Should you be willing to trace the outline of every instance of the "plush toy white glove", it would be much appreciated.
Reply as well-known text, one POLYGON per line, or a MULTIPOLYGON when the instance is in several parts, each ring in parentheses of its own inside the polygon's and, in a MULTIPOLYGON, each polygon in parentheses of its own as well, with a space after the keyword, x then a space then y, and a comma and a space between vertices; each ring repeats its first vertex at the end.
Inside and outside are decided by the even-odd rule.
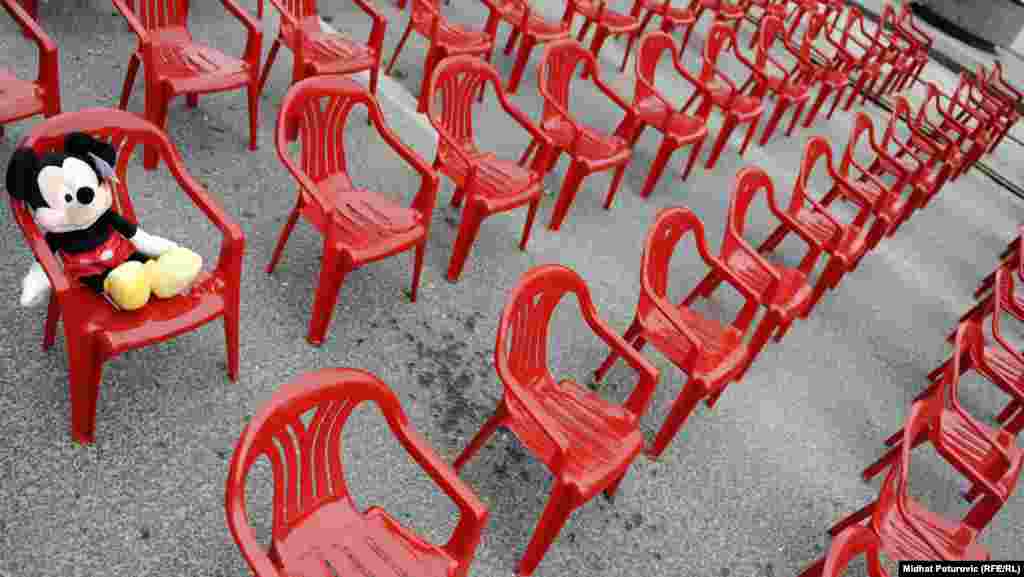
POLYGON ((159 257, 167 251, 179 246, 175 243, 163 238, 146 233, 141 228, 137 228, 135 235, 130 239, 138 251, 143 254, 150 257, 159 257))
POLYGON ((36 261, 22 281, 22 291, 20 299, 20 303, 22 307, 33 307, 38 306, 48 301, 50 295, 51 287, 49 280, 40 264, 36 261))

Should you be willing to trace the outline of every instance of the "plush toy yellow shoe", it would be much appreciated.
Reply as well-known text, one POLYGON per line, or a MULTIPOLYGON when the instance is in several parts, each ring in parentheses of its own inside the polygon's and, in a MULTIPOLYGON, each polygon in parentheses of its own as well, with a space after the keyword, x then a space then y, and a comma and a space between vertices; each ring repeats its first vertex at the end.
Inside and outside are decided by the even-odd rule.
POLYGON ((149 301, 151 294, 151 284, 143 264, 136 261, 127 261, 110 271, 104 282, 104 290, 114 304, 121 310, 133 311, 142 307, 149 301))
POLYGON ((202 268, 203 261, 200 255, 184 247, 175 247, 165 252, 157 259, 148 261, 144 267, 145 273, 154 294, 159 298, 169 298, 187 291, 195 280, 202 268))

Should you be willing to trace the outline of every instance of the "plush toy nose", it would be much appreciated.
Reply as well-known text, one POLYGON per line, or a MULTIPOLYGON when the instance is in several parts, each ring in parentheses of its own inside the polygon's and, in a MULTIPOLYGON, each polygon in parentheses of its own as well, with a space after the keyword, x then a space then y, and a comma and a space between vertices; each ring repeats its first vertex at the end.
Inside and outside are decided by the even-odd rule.
POLYGON ((76 195, 77 199, 80 204, 87 205, 91 203, 95 196, 95 191, 90 187, 83 187, 78 189, 76 195))

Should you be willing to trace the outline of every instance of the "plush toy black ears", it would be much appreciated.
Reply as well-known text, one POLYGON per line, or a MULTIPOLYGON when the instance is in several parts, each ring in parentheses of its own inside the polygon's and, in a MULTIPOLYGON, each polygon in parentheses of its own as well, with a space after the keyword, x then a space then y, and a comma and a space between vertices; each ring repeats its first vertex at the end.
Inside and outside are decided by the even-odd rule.
POLYGON ((116 166, 116 149, 108 143, 97 139, 85 133, 76 132, 68 135, 65 141, 65 153, 79 158, 87 162, 101 177, 105 174, 96 164, 93 154, 111 167, 116 166))
POLYGON ((28 202, 34 206, 32 199, 40 197, 33 192, 38 188, 37 176, 41 167, 41 160, 31 148, 20 148, 15 150, 9 162, 6 177, 6 189, 14 198, 28 202))

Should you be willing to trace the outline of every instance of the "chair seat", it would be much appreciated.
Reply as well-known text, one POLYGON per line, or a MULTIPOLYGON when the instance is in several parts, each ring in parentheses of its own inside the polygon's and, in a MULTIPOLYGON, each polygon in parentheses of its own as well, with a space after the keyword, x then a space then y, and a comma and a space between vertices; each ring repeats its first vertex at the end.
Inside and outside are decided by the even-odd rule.
POLYGON ((1005 387, 1011 390, 1005 391, 1018 399, 1024 399, 1024 367, 1016 357, 1001 347, 987 346, 984 349, 984 356, 985 364, 993 370, 995 379, 991 379, 1002 388, 1005 387))
POLYGON ((851 225, 842 225, 838 226, 821 213, 811 209, 803 208, 794 216, 807 230, 816 241, 824 246, 828 252, 839 255, 849 262, 858 260, 866 249, 867 229, 851 225), (837 229, 841 229, 842 233, 838 241, 832 241, 837 229))
POLYGON ((37 84, 17 78, 12 72, 6 69, 0 68, 0 123, 3 123, 28 117, 40 113, 44 110, 44 92, 37 84))
POLYGON ((780 76, 768 76, 767 79, 768 88, 774 93, 794 101, 799 101, 804 100, 809 97, 810 91, 810 85, 803 83, 786 81, 786 79, 780 76))
POLYGON ((216 92, 239 87, 249 82, 251 73, 250 66, 244 61, 227 55, 212 47, 192 41, 188 31, 183 28, 169 28, 160 30, 158 35, 154 37, 154 46, 155 74, 157 79, 167 84, 174 94, 216 92))
POLYGON ((343 74, 356 72, 373 68, 376 64, 376 52, 366 44, 352 40, 340 34, 333 34, 322 32, 315 35, 308 35, 304 37, 304 56, 312 73, 317 75, 332 74, 343 74))
MULTIPOLYGON (((490 38, 485 32, 469 29, 446 19, 442 17, 438 27, 438 34, 437 43, 450 54, 461 53, 482 53, 490 50, 492 43, 490 38)), ((412 18, 414 28, 420 35, 430 38, 433 17, 429 12, 414 9, 412 18)))
POLYGON ((90 312, 85 320, 86 332, 94 334, 103 353, 108 357, 164 339, 181 334, 221 316, 224 311, 224 301, 225 281, 219 276, 202 271, 188 293, 167 299, 152 298, 143 308, 133 311, 119 311, 93 290, 83 285, 75 286, 69 296, 69 306, 90 312))
POLYGON ((702 139, 707 134, 707 126, 701 119, 672 109, 667 106, 658 98, 652 96, 641 100, 635 106, 635 111, 637 115, 644 123, 660 129, 665 121, 666 115, 672 115, 666 127, 669 135, 681 142, 687 143, 702 139))
POLYGON ((652 307, 639 320, 643 332, 642 336, 690 377, 704 381, 707 386, 717 389, 724 387, 743 367, 749 351, 744 343, 742 333, 731 325, 724 325, 713 319, 708 319, 686 307, 679 306, 677 310, 676 320, 681 321, 698 339, 701 352, 697 357, 696 366, 684 366, 693 346, 669 321, 659 309, 652 307))
POLYGON ((304 519, 295 524, 288 534, 273 543, 284 575, 291 577, 331 577, 335 575, 361 575, 380 577, 454 577, 459 564, 441 549, 415 535, 379 508, 370 508, 364 514, 357 511, 348 499, 342 498, 320 506, 304 519))
MULTIPOLYGON (((597 169, 608 166, 620 164, 629 160, 631 153, 628 143, 623 139, 616 136, 607 134, 587 126, 581 126, 579 141, 575 152, 577 159, 583 161, 588 164, 590 169, 597 169)), ((553 141, 556 146, 563 150, 572 153, 574 134, 574 127, 563 118, 555 116, 542 123, 541 128, 553 141)))
MULTIPOLYGON (((621 406, 608 402, 589 389, 570 380, 557 383, 545 376, 534 381, 526 388, 534 408, 543 411, 558 427, 559 432, 569 441, 570 448, 566 459, 564 480, 578 490, 581 498, 588 499, 615 481, 642 450, 643 437, 635 418, 621 406)), ((530 448, 549 468, 553 467, 554 451, 543 432, 535 428, 533 422, 513 400, 508 399, 508 409, 515 418, 509 419, 509 426, 523 444, 530 448)))
MULTIPOLYGON (((477 170, 477 174, 472 190, 466 190, 469 200, 475 197, 490 210, 500 210, 517 206, 526 203, 542 194, 543 180, 541 175, 512 161, 499 158, 491 152, 473 152, 470 157, 477 170)), ((440 148, 441 170, 459 186, 465 186, 468 168, 459 156, 440 148)))
POLYGON ((875 521, 875 530, 879 535, 883 550, 892 561, 929 559, 988 560, 989 554, 985 547, 973 541, 977 533, 968 527, 951 521, 928 510, 915 500, 907 497, 908 514, 914 518, 919 529, 942 546, 942 551, 935 551, 918 533, 914 527, 908 526, 895 507, 885 512, 879 521, 875 521), (965 552, 955 545, 954 536, 958 531, 971 538, 965 552))
POLYGON ((712 101, 717 106, 725 111, 735 115, 741 120, 748 120, 762 113, 762 105, 760 99, 740 94, 733 97, 733 93, 729 87, 719 84, 716 85, 713 80, 709 85, 712 101))
MULTIPOLYGON (((806 275, 795 269, 769 263, 780 278, 771 302, 766 304, 778 310, 785 320, 791 320, 796 317, 804 315, 812 293, 812 287, 808 284, 806 275)), ((772 281, 771 277, 745 252, 736 249, 725 262, 735 274, 752 286, 754 290, 760 293, 767 289, 772 281)))
MULTIPOLYGON (((991 446, 991 439, 996 439, 1000 432, 979 421, 973 420, 969 423, 967 419, 957 412, 950 410, 943 410, 940 417, 940 426, 943 432, 941 441, 946 451, 953 453, 953 458, 959 461, 970 469, 984 473, 990 465, 989 461, 994 451, 991 446), (986 438, 980 438, 973 427, 980 429, 986 438)), ((997 497, 1004 501, 1011 496, 1018 480, 1024 455, 1014 442, 1013 437, 1003 431, 1005 443, 1002 448, 1008 454, 1010 463, 1008 469, 1000 475, 998 479, 993 479, 993 484, 1000 492, 997 497)))
MULTIPOLYGON (((549 41, 569 37, 571 32, 567 26, 559 21, 550 21, 538 15, 536 11, 531 10, 527 23, 526 33, 543 41, 549 41)), ((519 3, 497 1, 497 5, 502 19, 518 29, 523 19, 523 7, 519 3)))
MULTIPOLYGON (((640 26, 640 20, 632 15, 613 10, 606 5, 600 21, 597 22, 598 25, 606 27, 612 32, 618 34, 638 30, 640 26)), ((585 0, 579 0, 576 4, 577 10, 586 18, 590 20, 596 20, 598 16, 599 3, 585 0)))
POLYGON ((426 232, 421 213, 399 204, 378 192, 354 188, 348 176, 341 172, 319 183, 320 198, 334 214, 334 222, 339 241, 358 264, 385 257, 405 249, 423 238, 426 232))

